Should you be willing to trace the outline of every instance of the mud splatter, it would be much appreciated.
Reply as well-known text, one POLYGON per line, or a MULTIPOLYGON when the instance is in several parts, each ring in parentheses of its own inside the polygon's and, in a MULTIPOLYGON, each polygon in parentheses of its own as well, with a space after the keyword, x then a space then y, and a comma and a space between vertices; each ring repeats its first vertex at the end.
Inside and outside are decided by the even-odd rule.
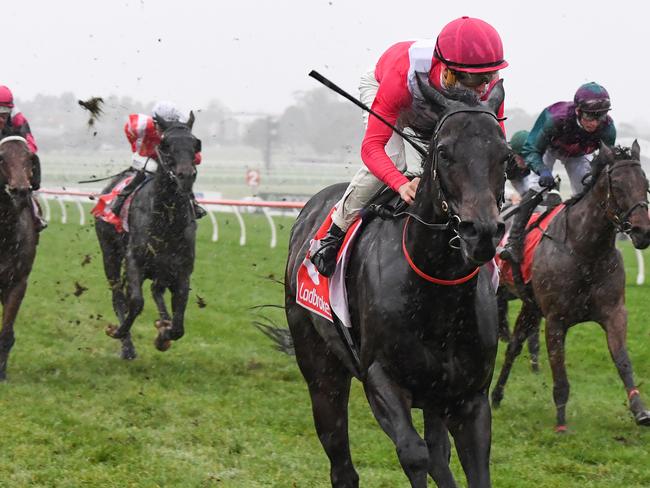
POLYGON ((81 296, 84 292, 88 290, 88 288, 83 286, 79 282, 75 281, 75 290, 73 294, 77 297, 81 296))

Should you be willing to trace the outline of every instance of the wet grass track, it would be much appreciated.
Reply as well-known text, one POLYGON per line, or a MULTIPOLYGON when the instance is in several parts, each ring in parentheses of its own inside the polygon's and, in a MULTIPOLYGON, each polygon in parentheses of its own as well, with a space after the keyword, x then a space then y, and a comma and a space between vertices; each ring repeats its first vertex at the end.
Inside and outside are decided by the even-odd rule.
MULTIPOLYGON (((282 279, 290 219, 281 219, 278 249, 268 249, 268 226, 262 218, 247 216, 249 244, 238 246, 239 228, 234 218, 220 216, 220 242, 209 242, 209 225, 200 227, 196 267, 186 321, 186 336, 164 354, 153 349, 155 311, 147 288, 145 310, 132 329, 139 357, 131 363, 118 359, 119 343, 105 336, 103 328, 114 320, 93 227, 53 224, 42 236, 28 292, 16 326, 17 339, 8 368, 8 382, 0 385, 0 487, 151 487, 160 486, 205 487, 329 487, 328 463, 314 432, 306 388, 293 359, 275 351, 267 339, 251 326, 250 305, 283 302, 282 287, 271 280, 282 279)), ((524 356, 515 365, 502 407, 493 413, 492 482, 497 488, 650 487, 650 431, 635 426, 628 412, 623 388, 607 352, 604 334, 594 323, 570 330, 567 346, 568 371, 572 387, 568 413, 570 431, 565 435, 555 435, 550 373, 543 354, 541 375, 531 374, 524 356)), ((352 453, 364 487, 407 487, 392 445, 372 417, 358 383, 354 383, 350 404, 352 453)), ((648 286, 632 285, 636 271, 631 249, 624 245, 628 264, 629 347, 641 391, 650 402, 650 307, 648 286)), ((458 479, 464 482, 455 453, 451 459, 458 479)), ((282 311, 271 310, 264 313, 282 321, 282 311)))

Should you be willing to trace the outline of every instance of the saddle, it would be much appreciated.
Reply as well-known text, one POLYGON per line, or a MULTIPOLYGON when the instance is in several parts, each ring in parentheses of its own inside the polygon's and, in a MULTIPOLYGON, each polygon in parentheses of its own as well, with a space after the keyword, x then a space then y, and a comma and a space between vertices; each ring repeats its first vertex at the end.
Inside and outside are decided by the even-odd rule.
POLYGON ((153 179, 153 175, 147 173, 145 178, 142 183, 135 188, 127 198, 119 213, 116 220, 115 216, 111 210, 111 205, 123 189, 131 182, 135 175, 134 172, 126 172, 111 189, 110 191, 97 197, 97 203, 91 210, 91 214, 95 217, 115 226, 118 233, 128 232, 128 217, 131 203, 136 193, 153 179))

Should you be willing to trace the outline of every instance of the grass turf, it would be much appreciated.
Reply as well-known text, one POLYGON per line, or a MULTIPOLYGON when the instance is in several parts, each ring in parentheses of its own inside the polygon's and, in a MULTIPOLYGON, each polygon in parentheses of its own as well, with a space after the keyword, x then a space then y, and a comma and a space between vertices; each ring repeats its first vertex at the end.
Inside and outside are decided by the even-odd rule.
MULTIPOLYGON (((268 248, 269 230, 264 219, 248 215, 248 244, 239 247, 239 227, 234 217, 220 214, 220 242, 210 243, 207 221, 200 226, 193 289, 186 317, 186 336, 164 354, 153 349, 155 309, 146 287, 146 308, 132 329, 139 358, 129 363, 118 359, 119 343, 103 334, 104 326, 115 322, 93 227, 53 224, 43 233, 30 283, 16 326, 17 340, 9 361, 8 381, 0 386, 0 486, 17 487, 154 487, 159 486, 204 487, 329 487, 329 465, 313 429, 310 405, 305 385, 293 359, 273 350, 269 340, 252 327, 251 305, 283 303, 283 288, 272 279, 282 279, 290 219, 280 219, 278 248, 268 248)), ((492 482, 498 488, 545 487, 650 487, 650 429, 637 428, 628 412, 623 388, 608 353, 603 332, 593 323, 571 329, 567 345, 568 372, 572 387, 568 409, 569 433, 555 434, 550 372, 543 352, 541 375, 531 374, 524 354, 515 365, 502 407, 493 413, 492 482)), ((373 419, 358 382, 353 383, 350 405, 351 452, 364 487, 408 487, 392 444, 373 419)), ((647 286, 632 285, 637 270, 630 246, 624 245, 628 275, 629 349, 642 394, 650 374, 650 330, 647 325, 647 286)), ((458 481, 466 486, 455 452, 451 461, 458 481)), ((263 313, 284 324, 281 310, 268 310, 263 313)), ((504 350, 501 344, 498 359, 500 366, 504 350)), ((420 415, 414 414, 421 429, 420 415)))

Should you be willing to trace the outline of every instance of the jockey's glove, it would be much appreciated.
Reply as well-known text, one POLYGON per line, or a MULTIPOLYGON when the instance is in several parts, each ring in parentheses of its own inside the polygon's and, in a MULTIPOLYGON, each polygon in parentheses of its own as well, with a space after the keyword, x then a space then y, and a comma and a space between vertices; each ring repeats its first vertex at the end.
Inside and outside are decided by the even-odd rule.
POLYGON ((550 170, 544 167, 539 173, 539 185, 546 188, 551 188, 555 186, 555 181, 553 176, 550 170))

